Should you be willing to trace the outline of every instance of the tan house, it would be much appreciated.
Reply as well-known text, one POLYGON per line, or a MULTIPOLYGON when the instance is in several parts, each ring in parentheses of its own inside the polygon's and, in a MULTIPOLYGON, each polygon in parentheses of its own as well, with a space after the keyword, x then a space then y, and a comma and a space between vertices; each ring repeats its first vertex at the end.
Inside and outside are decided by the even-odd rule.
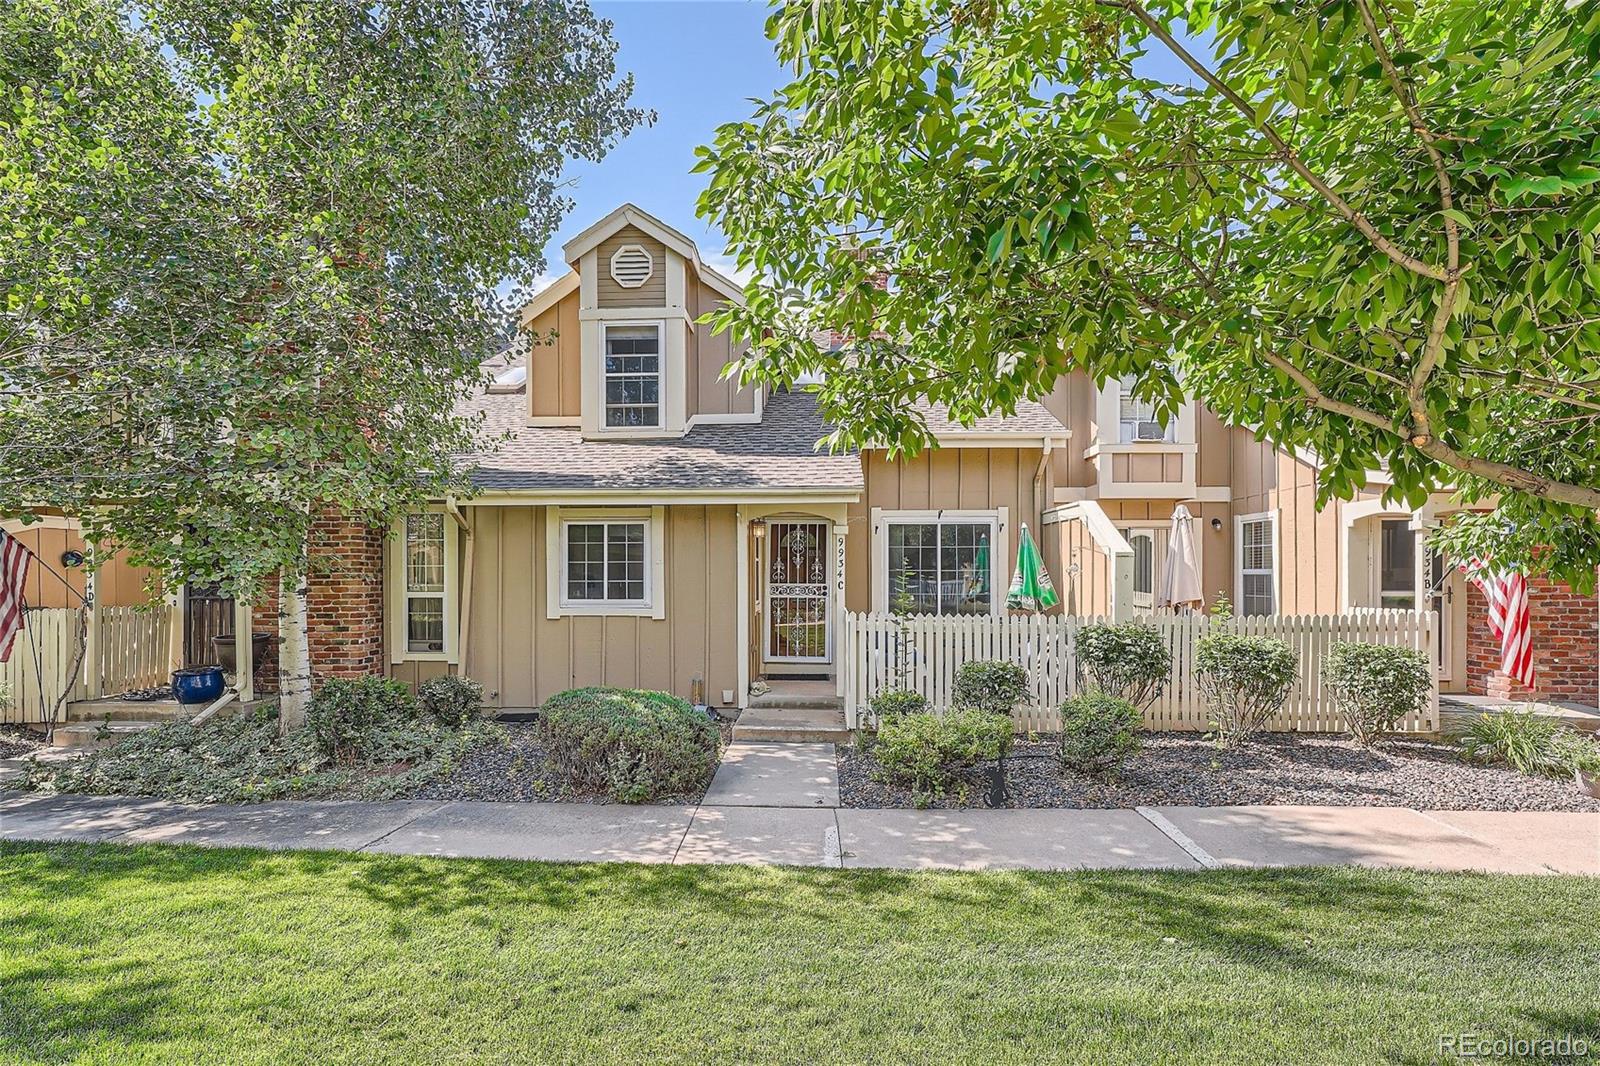
POLYGON ((478 495, 408 517, 386 543, 383 654, 393 675, 412 681, 455 670, 480 680, 501 709, 531 708, 566 687, 603 684, 667 689, 718 706, 743 706, 756 679, 834 679, 843 612, 1000 613, 1024 522, 1034 530, 1069 614, 1126 616, 1156 611, 1173 507, 1182 502, 1195 517, 1197 560, 1208 599, 1225 592, 1241 614, 1332 613, 1379 606, 1440 609, 1442 688, 1469 686, 1465 583, 1424 551, 1421 541, 1436 515, 1384 506, 1379 483, 1359 501, 1315 509, 1312 457, 1280 453, 1193 403, 1164 423, 1112 381, 1103 389, 1076 373, 1040 401, 963 428, 926 409, 939 448, 893 461, 880 449, 830 455, 814 447, 827 430, 807 393, 740 387, 720 375, 735 350, 697 319, 723 301, 742 299, 740 287, 705 264, 692 240, 636 207, 625 204, 563 247, 571 272, 537 295, 522 316, 537 342, 480 400, 490 425, 506 441, 477 462, 478 495))

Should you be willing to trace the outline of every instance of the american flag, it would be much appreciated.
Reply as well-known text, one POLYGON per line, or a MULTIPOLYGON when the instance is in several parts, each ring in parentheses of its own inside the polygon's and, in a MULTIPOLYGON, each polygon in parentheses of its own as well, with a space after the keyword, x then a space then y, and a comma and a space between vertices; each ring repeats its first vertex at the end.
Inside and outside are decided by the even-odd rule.
POLYGON ((1487 560, 1473 559, 1459 567, 1488 600, 1488 621, 1491 633, 1501 644, 1501 671, 1531 689, 1535 686, 1535 673, 1531 649, 1531 631, 1528 586, 1524 576, 1514 570, 1496 574, 1489 571, 1487 560))
POLYGON ((33 554, 17 539, 0 529, 0 662, 8 661, 16 638, 25 625, 24 606, 24 591, 33 554))

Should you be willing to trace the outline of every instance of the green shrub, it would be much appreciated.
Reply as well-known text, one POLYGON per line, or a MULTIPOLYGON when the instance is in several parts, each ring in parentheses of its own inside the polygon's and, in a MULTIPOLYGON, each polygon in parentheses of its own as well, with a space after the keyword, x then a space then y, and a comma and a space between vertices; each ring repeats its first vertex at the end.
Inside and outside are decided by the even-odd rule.
POLYGON ((1340 641, 1335 643, 1323 665, 1322 676, 1332 695, 1336 709, 1344 716, 1348 730, 1359 744, 1368 747, 1405 717, 1426 708, 1433 690, 1434 671, 1427 654, 1409 648, 1340 641))
POLYGON ((1073 696, 1061 705, 1062 727, 1059 750, 1060 761, 1065 768, 1096 776, 1112 775, 1139 748, 1138 730, 1142 721, 1141 712, 1128 700, 1100 691, 1091 691, 1073 696))
POLYGON ((1297 663, 1293 651, 1281 640, 1213 632, 1196 641, 1195 663, 1197 682, 1208 710, 1219 747, 1232 748, 1257 733, 1279 712, 1297 676, 1297 663))
POLYGON ((884 722, 872 750, 887 781, 922 791, 943 791, 952 784, 958 771, 982 761, 996 759, 1010 750, 1013 738, 1013 725, 1006 715, 972 708, 952 710, 943 716, 926 713, 903 714, 884 722))
POLYGON ((417 702, 404 682, 381 677, 369 676, 353 680, 337 678, 328 680, 314 694, 307 709, 306 727, 318 751, 344 765, 379 757, 390 745, 386 733, 398 727, 405 730, 417 719, 417 702))
POLYGON ((617 802, 638 803, 673 795, 697 792, 707 784, 717 762, 720 735, 714 724, 685 700, 663 692, 606 688, 581 688, 560 693, 546 701, 541 710, 541 729, 551 767, 579 791, 604 791, 617 802))
POLYGON ((1169 680, 1171 665, 1171 652, 1156 626, 1138 622, 1126 622, 1121 624, 1092 624, 1079 629, 1075 643, 1078 664, 1092 687, 1125 700, 1141 711, 1158 698, 1169 680))
POLYGON ((1028 681, 1026 672, 1019 664, 1003 661, 975 661, 965 663, 958 669, 951 694, 952 701, 957 707, 975 709, 1009 716, 1027 694, 1028 681))
POLYGON ((421 712, 431 720, 446 726, 460 726, 480 716, 483 706, 484 690, 482 685, 470 679, 453 675, 442 675, 423 682, 417 690, 417 701, 421 712))
POLYGON ((1470 724, 1460 740, 1461 754, 1466 760, 1485 765, 1507 766, 1529 775, 1564 777, 1576 770, 1600 773, 1600 747, 1594 738, 1562 726, 1557 719, 1528 710, 1507 709, 1499 712, 1482 714, 1470 724))
POLYGON ((873 695, 868 701, 868 708, 873 718, 881 724, 901 715, 927 712, 930 708, 928 701, 919 693, 904 689, 883 689, 873 695))

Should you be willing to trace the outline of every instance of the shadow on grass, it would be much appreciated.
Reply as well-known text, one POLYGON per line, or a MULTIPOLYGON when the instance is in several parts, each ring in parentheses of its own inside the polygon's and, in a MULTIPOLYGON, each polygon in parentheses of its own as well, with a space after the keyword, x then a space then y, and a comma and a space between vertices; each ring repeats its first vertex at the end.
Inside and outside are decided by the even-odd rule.
MULTIPOLYGON (((1197 956, 1275 978, 1292 987, 1361 987, 1369 994, 1411 992, 1410 979, 1373 961, 1387 945, 1414 949, 1447 932, 1457 950, 1479 930, 1504 958, 1517 944, 1506 923, 1571 923, 1586 911, 1572 901, 1582 893, 1565 881, 1329 869, 1230 870, 1199 873, 1122 871, 980 874, 543 863, 151 846, 0 844, 0 938, 10 959, 0 990, 0 1057, 35 1062, 67 1061, 87 1049, 194 1039, 206 1022, 187 1007, 195 992, 179 967, 136 967, 122 957, 119 938, 173 929, 213 940, 211 951, 233 951, 243 915, 272 912, 281 926, 297 907, 326 911, 344 935, 408 942, 421 927, 450 923, 484 931, 495 950, 530 930, 592 926, 596 934, 588 949, 602 956, 624 938, 672 937, 672 926, 693 927, 762 952, 797 936, 840 946, 845 958, 868 958, 905 940, 948 947, 966 959, 1100 954, 1138 973, 1185 965, 1197 956)), ((1530 1036, 1584 1034, 1600 1042, 1596 1015, 1577 1006, 1567 1011, 1523 1007, 1517 1015, 1530 1036)), ((1523 955, 1535 958, 1549 943, 1529 940, 1523 955)))

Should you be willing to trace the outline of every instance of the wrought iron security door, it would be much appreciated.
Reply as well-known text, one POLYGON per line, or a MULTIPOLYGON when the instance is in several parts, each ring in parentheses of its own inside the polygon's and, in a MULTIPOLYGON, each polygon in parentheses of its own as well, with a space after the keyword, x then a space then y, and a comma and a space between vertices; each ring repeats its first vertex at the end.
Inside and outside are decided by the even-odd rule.
POLYGON ((828 662, 830 658, 830 596, 828 550, 829 528, 827 523, 775 521, 769 524, 770 557, 766 569, 766 595, 768 626, 767 662, 828 662))

